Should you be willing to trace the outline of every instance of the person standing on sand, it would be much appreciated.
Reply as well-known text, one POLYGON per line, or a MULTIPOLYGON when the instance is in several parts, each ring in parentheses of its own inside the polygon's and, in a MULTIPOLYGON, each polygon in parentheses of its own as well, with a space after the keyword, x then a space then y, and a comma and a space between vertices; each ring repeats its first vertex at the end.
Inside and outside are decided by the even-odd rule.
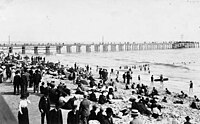
POLYGON ((29 121, 28 108, 27 109, 28 104, 32 103, 30 102, 31 101, 27 99, 28 95, 29 94, 22 94, 20 98, 21 100, 19 104, 19 105, 18 120, 19 124, 29 124, 29 121))
POLYGON ((106 117, 105 115, 102 121, 103 121, 103 124, 114 124, 113 121, 113 112, 112 108, 107 108, 106 111, 106 117))
POLYGON ((27 77, 25 76, 23 71, 22 70, 21 77, 21 94, 26 94, 27 92, 27 88, 28 84, 27 77))
POLYGON ((37 94, 39 91, 39 84, 41 80, 42 76, 41 78, 41 75, 38 70, 36 70, 34 76, 33 74, 34 84, 34 94, 37 90, 37 94))
POLYGON ((88 124, 88 120, 90 113, 90 102, 87 98, 88 96, 87 92, 84 92, 84 99, 81 101, 79 109, 80 113, 80 120, 82 123, 83 124, 88 124))
POLYGON ((21 82, 20 71, 18 69, 15 73, 13 85, 14 85, 14 95, 17 94, 19 94, 19 87, 21 82), (16 90, 17 90, 17 91, 16 92, 16 90))
POLYGON ((44 118, 46 114, 46 120, 47 124, 49 124, 49 118, 50 104, 50 100, 48 96, 48 92, 44 92, 44 95, 40 98, 39 105, 39 110, 41 113, 41 124, 44 124, 44 118))
POLYGON ((130 82, 131 78, 132 78, 130 72, 128 70, 127 74, 126 79, 127 77, 127 83, 129 86, 130 82))
POLYGON ((122 74, 123 79, 123 83, 125 83, 126 76, 126 72, 124 72, 123 76, 122 74))
POLYGON ((194 82, 190 81, 189 92, 190 96, 191 95, 193 94, 193 83, 194 82))
POLYGON ((67 124, 79 124, 80 122, 79 123, 80 120, 79 115, 79 111, 77 109, 78 103, 76 102, 75 101, 72 107, 72 110, 68 113, 67 120, 67 124))
POLYGON ((56 106, 54 110, 53 108, 50 112, 50 122, 49 120, 50 123, 48 124, 63 124, 62 112, 60 108, 59 103, 56 103, 56 106))
POLYGON ((190 117, 188 116, 185 117, 186 121, 186 122, 183 123, 185 124, 192 124, 190 121, 190 117))
POLYGON ((151 83, 155 82, 154 81, 154 78, 152 74, 151 79, 151 83))

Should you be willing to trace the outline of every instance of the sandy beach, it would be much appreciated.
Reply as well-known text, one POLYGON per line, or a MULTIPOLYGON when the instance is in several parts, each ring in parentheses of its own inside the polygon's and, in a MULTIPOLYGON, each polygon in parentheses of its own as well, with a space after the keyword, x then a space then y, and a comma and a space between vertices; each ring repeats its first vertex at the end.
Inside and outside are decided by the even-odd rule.
MULTIPOLYGON (((178 93, 172 93, 172 95, 166 95, 162 89, 158 91, 160 95, 155 97, 158 97, 158 103, 162 105, 163 108, 161 112, 162 112, 162 119, 155 119, 151 117, 140 115, 140 118, 144 119, 145 123, 146 124, 170 124, 172 119, 172 114, 175 113, 177 114, 179 118, 178 119, 181 123, 185 122, 185 117, 189 115, 191 118, 191 122, 194 124, 199 124, 200 122, 200 114, 199 110, 193 109, 189 107, 193 98, 188 97, 190 98, 182 99, 184 104, 174 104, 173 102, 177 100, 179 100, 179 98, 174 98, 173 96, 178 93), (167 101, 169 102, 165 103, 161 102, 161 101, 164 96, 167 96, 167 101)), ((97 105, 100 107, 101 105, 104 109, 108 107, 114 108, 113 109, 115 113, 119 113, 119 110, 121 110, 125 108, 129 108, 131 106, 131 102, 129 100, 132 96, 136 97, 139 95, 134 94, 133 96, 131 90, 132 89, 126 90, 125 89, 125 85, 120 82, 116 84, 118 89, 116 93, 117 95, 122 96, 123 100, 119 99, 113 99, 111 104, 97 105)), ((2 95, 9 106, 13 113, 17 120, 18 107, 20 96, 18 95, 13 95, 13 85, 10 83, 6 82, 0 84, 0 90, 2 95)), ((28 90, 30 94, 31 95, 27 98, 31 101, 31 103, 28 107, 29 111, 29 114, 30 124, 40 123, 40 113, 38 107, 38 105, 39 99, 41 95, 36 93, 33 93, 33 89, 29 88, 28 90)), ((57 76, 46 75, 42 77, 42 82, 46 82, 49 81, 54 80, 56 84, 62 83, 66 83, 67 87, 67 88, 71 89, 72 93, 72 95, 65 98, 67 99, 71 98, 73 96, 78 96, 79 98, 78 97, 79 102, 81 101, 82 97, 79 95, 74 94, 77 86, 75 85, 70 81, 57 79, 57 76)), ((114 119, 115 124, 123 124, 131 122, 131 118, 130 114, 129 114, 125 116, 121 116, 121 119, 115 118, 114 119)), ((68 110, 62 110, 63 114, 63 119, 64 123, 66 123, 68 110)), ((98 82, 98 74, 94 72, 94 77, 98 82)), ((97 99, 99 95, 97 92, 97 99)))

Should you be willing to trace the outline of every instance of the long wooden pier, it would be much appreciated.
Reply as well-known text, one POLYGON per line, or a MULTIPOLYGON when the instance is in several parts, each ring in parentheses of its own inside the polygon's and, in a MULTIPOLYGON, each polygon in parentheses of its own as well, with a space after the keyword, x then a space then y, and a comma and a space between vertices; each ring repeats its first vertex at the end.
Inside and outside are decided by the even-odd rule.
POLYGON ((179 41, 175 41, 177 42, 163 42, 157 43, 159 42, 155 42, 145 43, 147 42, 141 43, 137 43, 133 42, 133 43, 128 42, 122 43, 94 43, 90 44, 76 43, 72 44, 60 43, 54 43, 56 44, 48 43, 44 44, 44 43, 35 44, 31 43, 27 44, 0 44, 0 48, 2 48, 7 49, 9 53, 13 53, 13 50, 17 49, 21 49, 21 53, 24 54, 26 53, 26 50, 33 50, 34 52, 34 54, 38 54, 38 50, 43 50, 46 54, 50 54, 52 49, 54 48, 55 49, 57 54, 66 53, 75 53, 88 52, 86 53, 93 52, 107 52, 126 51, 145 50, 156 50, 175 49, 180 47, 178 46, 184 46, 184 48, 199 48, 199 42, 179 41), (66 52, 61 52, 63 49, 64 48, 67 50, 64 50, 66 52))

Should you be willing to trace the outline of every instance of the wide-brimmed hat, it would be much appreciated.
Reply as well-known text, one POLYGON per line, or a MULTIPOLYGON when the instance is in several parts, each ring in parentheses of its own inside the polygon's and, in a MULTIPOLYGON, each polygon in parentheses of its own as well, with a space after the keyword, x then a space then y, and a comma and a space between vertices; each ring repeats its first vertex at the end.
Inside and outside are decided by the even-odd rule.
POLYGON ((132 109, 131 114, 133 116, 138 116, 139 114, 138 110, 134 109, 132 109))
POLYGON ((191 118, 188 116, 185 117, 186 120, 190 120, 191 118))
POLYGON ((132 96, 129 100, 131 102, 136 101, 136 97, 132 96))

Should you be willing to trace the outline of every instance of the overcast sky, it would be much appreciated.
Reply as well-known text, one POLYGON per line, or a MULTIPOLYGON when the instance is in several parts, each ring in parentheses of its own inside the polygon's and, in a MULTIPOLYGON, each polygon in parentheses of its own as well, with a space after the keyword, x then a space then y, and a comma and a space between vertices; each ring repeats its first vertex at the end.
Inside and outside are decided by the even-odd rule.
POLYGON ((27 42, 31 41, 38 42, 69 42, 67 43, 76 42, 99 42, 103 40, 106 42, 122 42, 127 41, 131 42, 158 41, 187 40, 200 41, 200 0, 0 0, 0 41, 8 42, 8 37, 10 34, 11 43, 27 42))

